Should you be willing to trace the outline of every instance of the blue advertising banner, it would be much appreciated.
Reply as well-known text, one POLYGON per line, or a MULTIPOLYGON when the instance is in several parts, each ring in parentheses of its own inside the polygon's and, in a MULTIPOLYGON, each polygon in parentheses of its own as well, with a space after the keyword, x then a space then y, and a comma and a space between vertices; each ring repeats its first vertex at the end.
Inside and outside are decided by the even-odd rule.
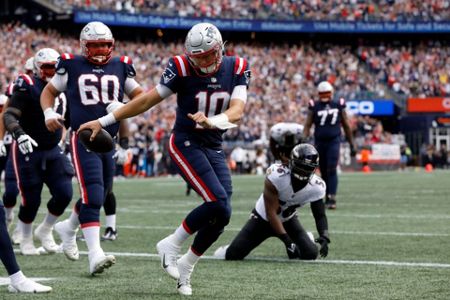
POLYGON ((198 22, 209 22, 214 24, 221 30, 237 31, 274 32, 300 32, 311 33, 315 32, 330 33, 335 33, 339 32, 346 33, 450 33, 450 22, 348 22, 326 21, 282 21, 260 20, 248 20, 205 18, 188 18, 172 16, 162 16, 142 14, 133 14, 117 12, 85 11, 74 11, 74 21, 77 23, 85 23, 93 21, 100 21, 106 24, 111 25, 156 28, 181 29, 188 29, 198 22))
POLYGON ((352 113, 358 115, 370 115, 385 116, 389 116, 394 114, 394 102, 389 99, 380 99, 376 100, 358 100, 346 101, 347 109, 352 113))

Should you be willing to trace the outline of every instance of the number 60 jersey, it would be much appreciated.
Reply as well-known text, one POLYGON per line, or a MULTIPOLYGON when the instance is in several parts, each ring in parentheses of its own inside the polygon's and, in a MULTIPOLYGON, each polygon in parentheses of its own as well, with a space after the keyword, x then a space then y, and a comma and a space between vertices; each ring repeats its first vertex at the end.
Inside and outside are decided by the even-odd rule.
POLYGON ((231 99, 238 98, 245 100, 238 96, 242 88, 247 89, 251 76, 248 62, 244 59, 239 57, 223 56, 221 65, 217 72, 211 75, 205 76, 200 75, 191 65, 185 55, 181 55, 170 58, 168 64, 161 77, 159 85, 164 91, 163 98, 173 93, 177 93, 177 112, 174 130, 192 133, 197 140, 212 146, 221 144, 223 131, 215 129, 205 129, 197 124, 187 116, 190 113, 203 112, 208 118, 221 113, 228 109, 231 99))
MULTIPOLYGON (((74 131, 78 129, 81 124, 89 121, 94 120, 107 114, 106 110, 106 106, 114 101, 123 102, 124 93, 128 95, 139 85, 135 80, 136 73, 130 58, 126 56, 112 58, 108 63, 101 65, 97 65, 90 62, 83 56, 64 53, 60 57, 56 66, 56 73, 51 82, 57 90, 66 94, 71 127, 74 131)), ((119 126, 119 122, 105 128, 112 136, 116 136, 119 126)))

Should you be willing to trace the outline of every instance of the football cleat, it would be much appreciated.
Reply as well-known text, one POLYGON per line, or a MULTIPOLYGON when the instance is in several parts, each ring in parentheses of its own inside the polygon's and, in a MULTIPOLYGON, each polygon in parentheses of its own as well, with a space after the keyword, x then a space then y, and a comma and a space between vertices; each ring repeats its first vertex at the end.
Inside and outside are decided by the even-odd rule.
POLYGON ((113 230, 112 227, 107 227, 104 234, 101 238, 102 241, 110 240, 113 241, 117 239, 118 233, 117 235, 117 230, 113 230))
POLYGON ((55 242, 52 232, 52 228, 47 228, 42 224, 40 224, 35 230, 34 234, 41 242, 42 246, 45 250, 47 253, 52 254, 57 252, 59 248, 59 247, 55 242))
POLYGON ((89 270, 91 275, 99 274, 104 272, 104 270, 111 267, 116 261, 115 257, 112 255, 105 255, 102 250, 102 252, 98 252, 94 253, 93 254, 89 253, 89 270))
POLYGON ((216 250, 213 255, 215 257, 213 258, 221 259, 225 259, 227 248, 228 250, 229 245, 224 245, 226 246, 221 246, 217 249, 216 250))
POLYGON ((33 237, 31 236, 30 236, 22 239, 20 243, 20 252, 22 255, 29 256, 39 255, 40 254, 38 250, 35 246, 33 241, 33 237))
POLYGON ((16 227, 13 232, 11 236, 12 243, 15 245, 19 245, 21 243, 22 237, 22 232, 20 228, 18 227, 16 227))
POLYGON ((171 240, 172 235, 169 236, 158 242, 156 246, 159 255, 161 259, 161 265, 164 271, 168 273, 170 277, 175 279, 179 279, 180 275, 177 266, 177 256, 179 251, 181 247, 174 245, 171 240))
POLYGON ((192 287, 190 283, 190 278, 194 268, 195 267, 186 263, 181 259, 180 258, 177 262, 177 266, 179 274, 179 278, 177 282, 177 289, 179 293, 179 294, 183 295, 188 296, 192 295, 192 287))
POLYGON ((78 230, 73 230, 68 226, 69 219, 61 222, 56 223, 54 227, 60 238, 62 242, 62 248, 63 252, 68 259, 74 261, 79 259, 79 254, 78 247, 76 241, 76 234, 78 230))
POLYGON ((326 208, 331 209, 335 209, 337 208, 336 204, 336 200, 332 199, 328 199, 327 201, 326 199, 325 206, 326 208))
POLYGON ((28 278, 24 278, 26 279, 18 283, 13 284, 11 283, 8 287, 8 291, 12 293, 47 293, 53 290, 52 289, 51 287, 40 284, 28 278))

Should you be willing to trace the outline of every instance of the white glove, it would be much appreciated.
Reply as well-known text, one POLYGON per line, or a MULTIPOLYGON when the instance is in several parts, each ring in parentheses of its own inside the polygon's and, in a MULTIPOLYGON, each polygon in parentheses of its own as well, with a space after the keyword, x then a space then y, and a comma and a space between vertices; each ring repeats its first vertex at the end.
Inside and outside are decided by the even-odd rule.
POLYGON ((25 154, 32 153, 33 151, 33 146, 36 147, 38 146, 37 142, 28 135, 26 134, 21 134, 17 139, 19 149, 21 152, 21 153, 25 155, 25 154))
POLYGON ((44 110, 45 121, 47 121, 51 119, 55 119, 59 120, 62 119, 62 116, 58 113, 53 110, 53 108, 48 108, 44 110))
POLYGON ((107 112, 110 113, 111 113, 125 105, 124 103, 118 101, 114 101, 110 103, 106 108, 107 112))
POLYGON ((128 157, 128 150, 122 149, 124 148, 119 147, 115 153, 114 153, 113 157, 116 161, 117 164, 122 165, 125 163, 128 157))
POLYGON ((0 157, 3 157, 7 155, 7 151, 3 140, 0 140, 0 157))

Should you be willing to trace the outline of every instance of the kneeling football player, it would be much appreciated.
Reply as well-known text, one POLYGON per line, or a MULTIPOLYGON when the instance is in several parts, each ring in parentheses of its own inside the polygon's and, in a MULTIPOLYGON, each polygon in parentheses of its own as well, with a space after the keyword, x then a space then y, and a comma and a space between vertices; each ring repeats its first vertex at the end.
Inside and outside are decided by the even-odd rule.
POLYGON ((323 200, 326 188, 324 181, 315 174, 319 161, 318 151, 311 144, 301 143, 302 138, 302 126, 294 123, 278 123, 271 128, 270 137, 270 147, 275 158, 279 160, 267 169, 264 190, 251 213, 249 220, 234 239, 230 245, 224 246, 216 250, 215 256, 229 260, 242 260, 254 249, 269 237, 277 237, 284 243, 289 259, 295 259, 312 260, 317 258, 319 253, 323 257, 327 257, 328 251, 329 237, 327 219, 323 200), (296 209, 310 203, 311 208, 319 235, 315 242, 300 224, 297 214, 296 209))

